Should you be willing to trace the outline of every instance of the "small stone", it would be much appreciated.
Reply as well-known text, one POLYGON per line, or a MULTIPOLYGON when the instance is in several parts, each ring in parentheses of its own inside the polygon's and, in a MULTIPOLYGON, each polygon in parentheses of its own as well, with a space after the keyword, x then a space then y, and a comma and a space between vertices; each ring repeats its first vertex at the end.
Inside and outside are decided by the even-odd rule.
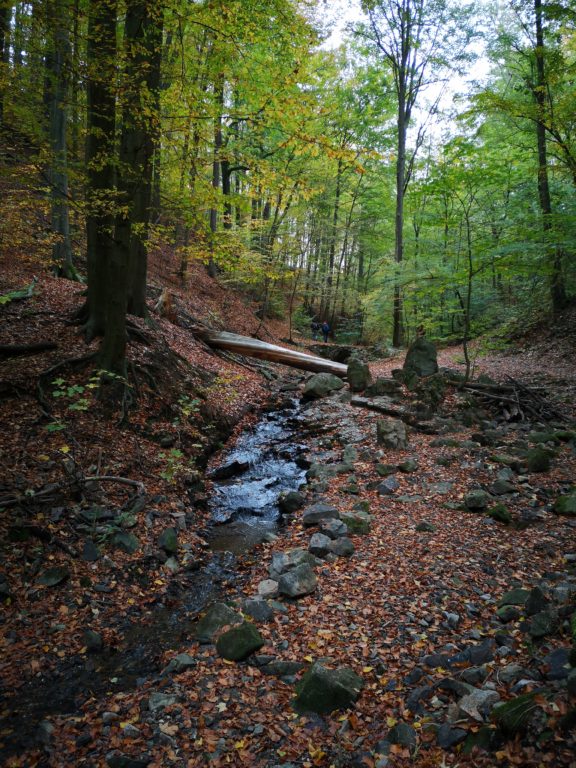
POLYGON ((185 653, 181 653, 171 659, 164 671, 164 675, 169 673, 178 674, 197 665, 197 661, 191 656, 185 653))
POLYGON ((98 547, 92 539, 86 539, 84 543, 82 555, 82 559, 86 562, 93 562, 98 561, 101 557, 101 553, 98 547))
POLYGON ((129 723, 122 727, 122 736, 125 738, 138 738, 142 735, 140 729, 133 725, 129 723))
POLYGON ((331 547, 332 539, 322 533, 317 532, 313 534, 310 540, 308 548, 311 553, 318 557, 323 558, 331 551, 331 547))
POLYGON ((278 500, 278 506, 281 514, 291 514, 302 508, 305 503, 305 499, 304 495, 297 491, 289 491, 289 492, 280 496, 278 500))
POLYGON ((554 633, 557 625, 557 617, 551 612, 543 611, 533 615, 528 624, 528 632, 532 638, 540 638, 554 633))
POLYGON ((441 725, 437 732, 437 741, 439 746, 443 749, 448 750, 459 744, 466 739, 469 732, 460 728, 454 728, 448 723, 441 725))
POLYGON ((320 521, 334 518, 339 519, 340 515, 339 511, 335 507, 320 502, 305 508, 303 512, 303 522, 305 526, 317 525, 320 521))
POLYGON ((54 730, 55 730, 54 725, 47 720, 42 720, 39 724, 37 729, 36 736, 37 741, 41 744, 45 745, 49 745, 53 738, 54 730))
POLYGON ((414 751, 417 745, 417 737, 416 730, 411 726, 406 723, 401 722, 391 728, 387 736, 387 740, 392 744, 396 744, 407 748, 411 751, 414 751))
POLYGON ((519 588, 514 588, 503 595, 498 604, 499 607, 506 606, 524 606, 530 594, 529 589, 519 588))
POLYGON ((128 532, 123 531, 115 533, 112 539, 112 544, 117 548, 129 554, 134 554, 141 546, 140 542, 134 534, 128 532))
POLYGON ((350 557, 354 553, 355 549, 354 545, 351 539, 347 537, 342 537, 337 539, 330 542, 330 549, 332 553, 339 557, 350 557))
POLYGON ((254 621, 261 622, 269 622, 274 616, 274 610, 265 599, 253 599, 249 598, 244 601, 243 608, 243 613, 251 617, 254 621))
POLYGON ((482 511, 487 508, 490 500, 490 495, 485 491, 481 489, 476 489, 469 492, 465 495, 464 502, 466 509, 476 512, 477 511, 482 511))
POLYGON ((64 566, 56 566, 43 571, 37 579, 37 583, 41 585, 50 587, 59 585, 68 579, 70 575, 68 568, 64 566))
POLYGON ((329 519, 320 522, 319 527, 320 532, 331 539, 336 539, 347 535, 348 531, 347 524, 340 519, 329 519))
POLYGON ((490 489, 492 494, 499 496, 509 494, 514 492, 515 488, 514 484, 509 481, 504 479, 498 478, 492 485, 490 489))
POLYGON ((153 692, 148 699, 148 709, 152 712, 157 712, 171 706, 177 702, 177 698, 175 695, 167 694, 160 692, 153 692))
POLYGON ((501 699, 497 692, 489 690, 476 689, 462 698, 458 703, 460 712, 480 722, 482 722, 489 713, 495 704, 501 699))
POLYGON ((393 476, 388 476, 383 482, 379 483, 376 489, 379 494, 388 496, 393 495, 396 490, 400 487, 399 481, 393 476))
POLYGON ((273 598, 277 597, 279 593, 278 586, 278 581, 271 579, 265 579, 260 582, 258 586, 258 595, 264 599, 273 598))
POLYGON ((531 590, 525 605, 525 611, 528 616, 532 616, 549 608, 551 604, 551 600, 544 592, 541 587, 536 586, 531 590))
POLYGON ((423 521, 417 525, 415 529, 418 532, 427 532, 434 533, 436 530, 436 526, 426 521, 423 521))
POLYGON ((169 554, 176 554, 178 550, 178 535, 177 530, 173 527, 168 527, 161 534, 158 541, 158 546, 169 554))
POLYGON ((103 650, 104 644, 103 639, 101 634, 95 631, 91 630, 85 630, 83 637, 84 643, 88 652, 91 653, 97 653, 103 650))
POLYGON ((409 458, 397 466, 399 470, 404 473, 412 473, 418 471, 419 467, 417 459, 413 458, 409 458))
POLYGON ((108 725, 120 719, 119 713, 108 711, 102 712, 102 720, 104 725, 108 725))

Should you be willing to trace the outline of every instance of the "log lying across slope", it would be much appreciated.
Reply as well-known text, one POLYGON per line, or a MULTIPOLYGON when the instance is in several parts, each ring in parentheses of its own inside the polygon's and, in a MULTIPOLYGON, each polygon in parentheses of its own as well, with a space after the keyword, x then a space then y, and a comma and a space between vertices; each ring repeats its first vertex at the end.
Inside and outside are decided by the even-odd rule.
POLYGON ((334 362, 329 360, 268 343, 252 338, 225 332, 210 331, 205 329, 195 329, 194 333, 212 348, 227 350, 239 354, 266 360, 313 372, 324 372, 331 373, 343 378, 347 376, 347 366, 343 364, 334 362))

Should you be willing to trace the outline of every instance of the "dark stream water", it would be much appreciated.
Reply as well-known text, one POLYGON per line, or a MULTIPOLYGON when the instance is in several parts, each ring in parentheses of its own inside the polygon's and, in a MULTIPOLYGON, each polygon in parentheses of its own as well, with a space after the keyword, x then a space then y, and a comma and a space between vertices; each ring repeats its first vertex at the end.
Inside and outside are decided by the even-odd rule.
POLYGON ((223 463, 215 472, 215 476, 231 474, 232 477, 215 481, 210 507, 215 526, 211 530, 208 537, 211 548, 216 551, 246 552, 280 528, 282 522, 278 507, 278 499, 281 494, 291 490, 296 490, 304 483, 306 462, 303 457, 307 447, 296 442, 296 432, 299 421, 299 405, 297 401, 292 401, 281 409, 266 414, 253 429, 247 430, 241 435, 233 449, 227 454, 223 463))
POLYGON ((295 441, 299 419, 299 406, 296 400, 285 403, 279 410, 265 413, 257 425, 242 434, 215 474, 229 477, 215 481, 210 507, 214 524, 207 533, 211 551, 206 564, 197 571, 180 575, 166 603, 153 608, 143 615, 136 612, 122 629, 122 645, 118 648, 108 648, 95 655, 72 657, 62 661, 50 676, 33 678, 11 695, 3 691, 4 714, 0 718, 0 730, 3 734, 0 761, 30 746, 37 737, 39 723, 59 714, 76 713, 87 698, 103 696, 109 691, 129 690, 160 674, 162 652, 168 648, 176 649, 189 641, 191 630, 197 616, 206 606, 221 595, 222 584, 234 585, 238 578, 235 568, 235 555, 247 552, 282 526, 277 500, 281 493, 297 489, 303 483, 306 463, 302 458, 306 448, 295 441))

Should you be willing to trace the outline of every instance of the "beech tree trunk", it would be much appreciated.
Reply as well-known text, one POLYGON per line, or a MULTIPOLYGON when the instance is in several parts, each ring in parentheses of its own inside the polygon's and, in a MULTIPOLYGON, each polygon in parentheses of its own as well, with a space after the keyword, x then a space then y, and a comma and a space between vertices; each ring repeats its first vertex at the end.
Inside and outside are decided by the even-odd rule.
POLYGON ((116 3, 105 0, 91 0, 88 11, 87 60, 87 124, 86 147, 87 186, 86 197, 87 210, 86 221, 87 251, 87 292, 85 332, 88 340, 104 334, 106 326, 106 302, 108 274, 108 265, 113 244, 113 189, 115 185, 115 91, 116 33, 116 3))
POLYGON ((51 227, 56 239, 52 247, 53 268, 56 274, 72 279, 76 279, 76 272, 73 264, 69 217, 68 194, 67 141, 67 111, 68 79, 67 72, 70 56, 70 46, 68 25, 70 14, 65 0, 55 0, 51 9, 54 14, 52 34, 48 42, 45 61, 46 71, 46 98, 48 110, 51 157, 49 172, 51 209, 51 227))
POLYGON ((128 4, 125 29, 127 57, 126 76, 128 91, 123 114, 123 147, 127 186, 125 190, 131 203, 131 225, 128 270, 129 277, 128 292, 128 312, 139 317, 146 317, 147 253, 147 242, 152 208, 154 159, 159 132, 159 97, 162 48, 162 34, 163 8, 150 0, 138 0, 128 4))
POLYGON ((548 242, 552 234, 553 227, 552 216, 552 205, 548 174, 548 166, 545 117, 546 111, 547 89, 544 53, 544 36, 542 18, 542 5, 541 0, 535 0, 536 44, 535 50, 537 81, 533 91, 538 109, 538 114, 536 122, 536 129, 538 156, 538 188, 539 202, 542 215, 544 234, 551 264, 550 294, 553 312, 556 314, 567 306, 567 298, 562 269, 563 253, 559 246, 548 242))

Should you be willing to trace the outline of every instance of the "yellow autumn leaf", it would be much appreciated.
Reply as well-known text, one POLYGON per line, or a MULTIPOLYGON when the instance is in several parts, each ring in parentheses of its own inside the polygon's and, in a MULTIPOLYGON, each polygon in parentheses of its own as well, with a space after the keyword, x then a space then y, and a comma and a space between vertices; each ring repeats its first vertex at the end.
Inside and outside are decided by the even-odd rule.
POLYGON ((312 663, 313 661, 313 657, 310 655, 308 655, 304 657, 304 660, 309 662, 312 663))
POLYGON ((390 728, 394 727, 397 723, 397 721, 395 718, 391 717, 387 717, 386 722, 387 726, 390 728))
POLYGON ((65 454, 67 454, 70 452, 70 448, 68 445, 64 445, 60 447, 60 451, 65 454))

